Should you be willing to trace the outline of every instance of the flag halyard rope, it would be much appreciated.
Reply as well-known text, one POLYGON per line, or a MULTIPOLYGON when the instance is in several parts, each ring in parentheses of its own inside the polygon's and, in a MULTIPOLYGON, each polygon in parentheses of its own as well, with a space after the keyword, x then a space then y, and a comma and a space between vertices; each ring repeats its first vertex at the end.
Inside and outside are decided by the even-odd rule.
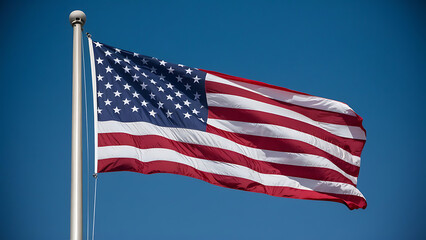
POLYGON ((89 220, 90 222, 89 213, 90 208, 89 201, 89 186, 90 188, 89 179, 89 148, 88 144, 89 140, 88 133, 88 125, 87 96, 86 78, 85 63, 85 58, 84 51, 85 53, 84 43, 84 39, 82 39, 82 55, 83 71, 83 75, 84 97, 85 117, 86 139, 86 191, 86 240, 89 240, 89 220))
MULTIPOLYGON (((96 170, 95 168, 95 174, 94 172, 93 176, 95 180, 94 185, 93 210, 92 223, 92 240, 94 240, 95 234, 95 227, 96 209, 97 189, 97 182, 98 180, 96 170)), ((87 92, 86 83, 85 72, 85 68, 83 68, 84 72, 84 80, 85 100, 86 121, 86 135, 87 143, 88 143, 88 130, 87 103, 87 92)), ((88 144, 85 145, 87 145, 87 174, 88 178, 87 183, 87 189, 89 189, 89 161, 88 162, 89 156, 89 149, 88 144)), ((86 236, 87 240, 89 240, 89 210, 87 210, 87 225, 86 236)), ((89 209, 89 190, 87 192, 87 209, 89 209)), ((91 34, 87 32, 86 33, 86 37, 90 39, 91 38, 91 34)), ((83 66, 84 64, 84 51, 83 53, 83 66)))

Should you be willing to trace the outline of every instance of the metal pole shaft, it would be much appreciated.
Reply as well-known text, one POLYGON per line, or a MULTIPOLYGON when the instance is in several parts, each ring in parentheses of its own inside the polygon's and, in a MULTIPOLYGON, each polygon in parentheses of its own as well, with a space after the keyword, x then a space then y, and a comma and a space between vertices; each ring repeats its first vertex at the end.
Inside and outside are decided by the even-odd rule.
POLYGON ((72 77, 73 81, 72 108, 72 141, 71 164, 71 197, 70 220, 70 240, 82 240, 83 232, 82 215, 83 211, 82 204, 82 104, 81 75, 82 71, 81 56, 81 49, 82 27, 85 21, 85 16, 83 12, 79 11, 73 11, 70 15, 70 20, 73 27, 73 72, 72 77))

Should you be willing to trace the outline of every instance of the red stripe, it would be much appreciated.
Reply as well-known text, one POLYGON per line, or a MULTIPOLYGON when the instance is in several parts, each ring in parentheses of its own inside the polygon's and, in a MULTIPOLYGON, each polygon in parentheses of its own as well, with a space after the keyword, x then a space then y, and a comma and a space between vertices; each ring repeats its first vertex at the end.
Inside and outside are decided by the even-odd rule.
POLYGON ((243 78, 225 74, 213 71, 202 69, 198 69, 200 70, 213 75, 226 79, 231 80, 243 82, 257 85, 274 89, 279 89, 277 90, 285 91, 302 95, 313 96, 302 92, 300 92, 282 87, 277 86, 253 80, 243 78))
POLYGON ((356 186, 353 182, 337 171, 325 168, 297 166, 282 164, 260 161, 238 153, 224 149, 194 144, 179 142, 155 135, 149 135, 139 136, 122 133, 104 133, 98 135, 98 139, 99 147, 121 145, 133 146, 140 149, 159 148, 170 149, 187 156, 203 159, 242 165, 261 173, 282 175, 302 178, 347 183, 356 186))
POLYGON ((216 82, 206 81, 206 93, 214 93, 227 94, 239 96, 251 99, 265 103, 294 111, 303 115, 315 121, 329 123, 344 125, 357 126, 362 126, 362 119, 352 116, 344 114, 322 110, 305 107, 296 105, 282 101, 266 97, 259 94, 236 87, 216 82))
POLYGON ((209 107, 208 117, 212 119, 217 119, 257 123, 271 124, 290 128, 302 132, 306 133, 338 146, 356 156, 360 156, 365 143, 364 140, 351 139, 337 136, 325 130, 300 121, 285 117, 269 113, 253 110, 235 109, 219 107, 209 107))
POLYGON ((338 167, 348 174, 357 177, 359 173, 359 167, 346 162, 316 147, 304 142, 296 140, 256 136, 231 132, 219 129, 208 124, 206 131, 223 137, 242 145, 259 149, 277 151, 281 152, 302 153, 310 154, 320 156, 328 159, 338 167))
POLYGON ((319 200, 339 202, 345 204, 349 209, 366 208, 367 204, 364 198, 352 195, 336 194, 324 193, 313 191, 296 189, 288 187, 265 186, 257 182, 241 178, 221 175, 204 172, 183 164, 166 161, 157 161, 145 163, 136 159, 126 158, 112 158, 108 159, 101 159, 98 163, 98 172, 128 171, 137 172, 145 174, 162 173, 168 173, 182 175, 202 180, 215 185, 223 187, 242 190, 267 194, 273 196, 290 198, 303 199, 319 200))

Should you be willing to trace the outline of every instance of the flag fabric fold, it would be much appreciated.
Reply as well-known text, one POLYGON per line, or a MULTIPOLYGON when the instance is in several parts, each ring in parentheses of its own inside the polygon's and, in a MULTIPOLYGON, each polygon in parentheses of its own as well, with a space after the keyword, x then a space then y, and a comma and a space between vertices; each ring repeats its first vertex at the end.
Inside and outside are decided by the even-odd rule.
POLYGON ((366 140, 366 132, 362 125, 362 119, 346 104, 264 83, 173 63, 95 42, 88 38, 91 58, 95 113, 95 167, 97 172, 130 171, 147 174, 158 173, 172 173, 196 178, 219 186, 283 197, 341 202, 351 209, 366 208, 366 199, 356 187, 360 166, 360 156, 366 140))

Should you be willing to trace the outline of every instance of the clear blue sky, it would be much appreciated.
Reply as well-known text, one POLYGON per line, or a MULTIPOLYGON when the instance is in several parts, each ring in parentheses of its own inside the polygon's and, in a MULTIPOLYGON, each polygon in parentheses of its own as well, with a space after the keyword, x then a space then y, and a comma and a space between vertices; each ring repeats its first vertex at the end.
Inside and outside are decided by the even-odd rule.
MULTIPOLYGON (((94 39, 114 46, 179 63, 261 81, 320 96, 345 102, 364 118, 364 126, 367 130, 367 142, 364 149, 358 187, 367 199, 368 209, 350 211, 341 203, 289 199, 222 188, 188 177, 164 174, 145 175, 126 172, 101 174, 99 178, 96 226, 96 239, 406 239, 425 239, 426 159, 423 150, 425 145, 426 89, 426 5, 418 1, 150 1, 9 1, 0 2, 0 18, 3 28, 0 63, 2 87, 0 97, 1 123, 0 166, 0 198, 1 210, 0 239, 69 239, 72 37, 72 29, 68 21, 69 12, 76 9, 84 10, 88 18, 84 29, 91 33, 94 39)), ((90 176, 90 191, 93 192, 93 180, 90 176)), ((90 159, 90 173, 94 164, 90 159)), ((91 79, 88 67, 86 77, 91 79)))

